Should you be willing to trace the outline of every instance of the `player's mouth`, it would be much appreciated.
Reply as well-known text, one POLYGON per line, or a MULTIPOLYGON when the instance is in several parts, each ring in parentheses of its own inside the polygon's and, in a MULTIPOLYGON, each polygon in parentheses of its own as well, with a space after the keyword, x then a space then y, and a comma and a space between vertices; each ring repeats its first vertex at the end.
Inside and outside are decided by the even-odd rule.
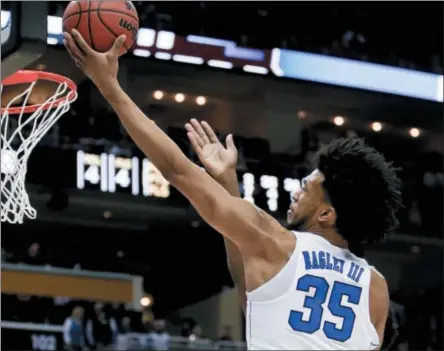
POLYGON ((297 204, 297 201, 292 201, 290 204, 290 205, 287 211, 287 216, 292 216, 294 215, 297 204))

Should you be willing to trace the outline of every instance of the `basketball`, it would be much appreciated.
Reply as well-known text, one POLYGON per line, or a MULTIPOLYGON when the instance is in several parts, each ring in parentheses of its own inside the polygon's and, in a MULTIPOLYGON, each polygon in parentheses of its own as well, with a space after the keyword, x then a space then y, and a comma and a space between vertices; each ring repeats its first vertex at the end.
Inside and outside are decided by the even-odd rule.
POLYGON ((106 52, 111 48, 116 38, 123 34, 127 37, 121 50, 121 54, 127 52, 133 45, 136 39, 139 26, 139 20, 137 12, 131 1, 94 1, 71 1, 68 5, 63 16, 63 30, 69 33, 75 28, 93 49, 100 52, 106 52))

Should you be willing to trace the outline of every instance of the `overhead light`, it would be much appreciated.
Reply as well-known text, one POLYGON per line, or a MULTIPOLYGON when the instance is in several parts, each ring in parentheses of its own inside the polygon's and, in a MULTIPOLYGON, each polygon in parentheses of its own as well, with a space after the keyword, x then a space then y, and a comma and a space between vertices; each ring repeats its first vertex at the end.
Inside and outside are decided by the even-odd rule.
POLYGON ((412 136, 410 137, 416 138, 420 136, 420 130, 417 128, 411 128, 409 132, 409 134, 412 136))
POLYGON ((140 303, 143 307, 148 307, 152 305, 153 303, 153 298, 150 296, 146 296, 141 298, 140 303))
POLYGON ((198 96, 196 99, 196 103, 201 106, 205 104, 206 104, 207 100, 204 96, 198 96))
POLYGON ((371 126, 372 130, 376 132, 378 132, 382 130, 382 124, 379 122, 373 122, 371 126))
POLYGON ((164 93, 162 91, 158 90, 153 93, 153 97, 157 100, 161 100, 164 96, 164 93))
POLYGON ((337 126, 341 126, 345 123, 345 119, 344 118, 340 116, 336 116, 335 118, 334 116, 333 123, 337 126))
POLYGON ((299 119, 303 119, 307 117, 307 115, 306 111, 301 110, 297 112, 297 116, 299 119))
POLYGON ((185 100, 185 95, 181 93, 179 93, 175 95, 175 98, 176 102, 181 103, 185 100))

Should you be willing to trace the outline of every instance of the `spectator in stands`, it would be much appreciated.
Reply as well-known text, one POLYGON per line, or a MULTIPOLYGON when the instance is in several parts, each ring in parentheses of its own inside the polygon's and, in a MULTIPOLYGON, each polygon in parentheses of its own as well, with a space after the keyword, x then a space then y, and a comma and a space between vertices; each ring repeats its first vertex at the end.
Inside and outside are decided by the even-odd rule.
POLYGON ((443 189, 444 183, 442 154, 435 152, 430 152, 422 155, 422 184, 417 187, 418 195, 418 205, 422 221, 422 230, 424 231, 424 235, 429 235, 432 233, 442 233, 443 229, 442 212, 443 214, 443 189))
POLYGON ((230 325, 224 325, 222 329, 221 333, 219 337, 219 341, 233 341, 232 333, 232 329, 230 325))
POLYGON ((188 338, 188 348, 193 349, 209 349, 210 346, 212 342, 210 339, 206 338, 203 336, 203 332, 201 326, 197 324, 195 324, 193 328, 191 333, 188 338))
POLYGON ((132 327, 132 322, 130 317, 126 316, 122 318, 119 334, 123 337, 118 337, 118 341, 117 350, 132 350, 140 348, 140 341, 139 337, 134 335, 129 335, 135 332, 132 327))
POLYGON ((8 254, 4 248, 2 246, 1 249, 1 262, 7 262, 8 258, 8 254))
POLYGON ((33 242, 28 248, 27 253, 21 260, 23 263, 31 265, 42 265, 45 263, 42 256, 40 244, 36 242, 33 242))
POLYGON ((91 347, 99 350, 108 349, 115 345, 117 340, 118 335, 118 331, 117 324, 114 318, 110 317, 105 313, 103 303, 96 303, 94 306, 94 312, 91 318, 87 321, 86 326, 86 334, 88 343, 91 347))
POLYGON ((63 327, 63 335, 65 350, 78 351, 84 349, 85 345, 85 340, 83 326, 83 320, 84 310, 81 306, 76 306, 72 311, 71 317, 66 318, 63 327))
POLYGON ((155 320, 153 323, 153 330, 149 333, 149 337, 148 339, 149 345, 147 345, 150 349, 155 350, 168 350, 170 345, 170 335, 166 332, 165 327, 165 320, 155 320))
POLYGON ((148 309, 148 310, 143 311, 142 317, 141 320, 143 327, 147 333, 151 332, 153 328, 153 326, 152 324, 154 320, 154 315, 152 311, 148 309))
POLYGON ((181 330, 180 332, 180 336, 185 337, 189 337, 192 331, 192 321, 188 320, 190 319, 185 319, 182 324, 181 330))
POLYGON ((202 329, 200 325, 196 324, 193 328, 191 333, 189 337, 190 340, 196 340, 201 339, 203 338, 203 334, 202 329))
POLYGON ((127 316, 126 316, 122 318, 121 325, 119 333, 123 335, 128 333, 132 333, 133 331, 131 324, 131 319, 127 316))

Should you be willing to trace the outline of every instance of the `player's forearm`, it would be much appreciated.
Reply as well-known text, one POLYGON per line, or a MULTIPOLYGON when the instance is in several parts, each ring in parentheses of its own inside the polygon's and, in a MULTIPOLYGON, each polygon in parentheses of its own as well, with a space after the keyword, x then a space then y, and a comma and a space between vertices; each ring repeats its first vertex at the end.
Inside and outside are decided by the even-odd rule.
MULTIPOLYGON (((244 270, 243 260, 240 251, 235 244, 225 237, 223 238, 227 256, 227 262, 230 273, 238 293, 242 310, 245 311, 246 303, 245 271, 244 270)), ((228 171, 216 178, 220 185, 226 189, 233 197, 240 197, 240 193, 237 175, 235 169, 228 171)))
POLYGON ((217 177, 216 178, 216 179, 221 186, 225 188, 230 194, 231 195, 235 197, 240 197, 240 193, 238 180, 236 171, 234 168, 233 170, 229 170, 222 174, 217 177))
POLYGON ((170 179, 173 173, 182 173, 191 163, 175 143, 151 120, 145 115, 124 91, 117 82, 103 87, 98 87, 106 99, 110 104, 118 116, 127 131, 137 145, 144 153, 148 158, 159 170, 166 179, 170 179))

